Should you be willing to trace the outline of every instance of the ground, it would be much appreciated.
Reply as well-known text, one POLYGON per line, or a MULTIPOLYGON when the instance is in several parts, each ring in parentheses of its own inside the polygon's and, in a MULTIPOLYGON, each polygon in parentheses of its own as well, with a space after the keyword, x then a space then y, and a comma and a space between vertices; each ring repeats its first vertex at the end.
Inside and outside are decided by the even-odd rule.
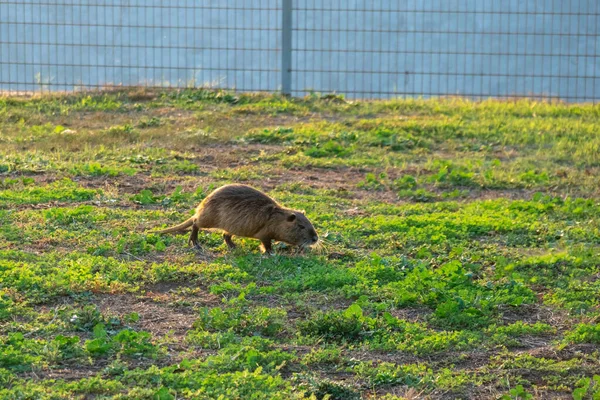
POLYGON ((600 370, 600 106, 536 102, 527 100, 474 102, 458 99, 352 102, 333 96, 294 99, 203 90, 153 91, 138 89, 129 91, 0 98, 0 398, 247 399, 328 398, 332 399, 567 398, 600 398, 600 370), (247 183, 264 190, 286 206, 304 210, 322 237, 319 245, 305 253, 278 243, 275 256, 264 257, 256 240, 237 238, 238 248, 229 252, 218 232, 201 235, 202 251, 188 247, 186 235, 156 235, 148 231, 182 222, 212 189, 229 182, 247 183))

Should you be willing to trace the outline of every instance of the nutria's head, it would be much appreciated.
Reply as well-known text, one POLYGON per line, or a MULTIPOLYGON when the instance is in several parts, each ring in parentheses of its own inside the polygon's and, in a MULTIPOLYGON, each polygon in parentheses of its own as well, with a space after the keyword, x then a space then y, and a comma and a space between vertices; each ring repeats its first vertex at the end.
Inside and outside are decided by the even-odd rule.
POLYGON ((274 239, 276 240, 285 242, 289 244, 304 247, 312 246, 317 243, 319 238, 313 226, 306 216, 302 212, 288 209, 279 209, 276 213, 276 227, 275 232, 277 237, 274 239))

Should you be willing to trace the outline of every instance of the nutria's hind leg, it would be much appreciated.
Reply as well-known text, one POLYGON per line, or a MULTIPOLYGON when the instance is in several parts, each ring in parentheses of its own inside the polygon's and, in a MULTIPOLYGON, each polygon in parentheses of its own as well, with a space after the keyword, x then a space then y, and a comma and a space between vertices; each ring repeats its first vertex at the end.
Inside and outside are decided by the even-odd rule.
POLYGON ((224 233, 223 236, 225 242, 230 250, 235 249, 236 247, 235 243, 232 240, 232 235, 228 234, 229 233, 224 233))
POLYGON ((262 247, 265 254, 270 255, 274 254, 271 243, 271 239, 261 239, 262 247))
POLYGON ((198 234, 201 229, 206 229, 212 227, 210 219, 203 213, 195 215, 192 227, 192 231, 189 238, 188 243, 193 244, 194 247, 199 250, 203 250, 199 243, 198 238, 198 234))
POLYGON ((201 250, 201 247, 199 243, 198 238, 199 228, 198 228, 195 223, 192 227, 192 230, 189 237, 188 243, 192 245, 197 249, 201 250))

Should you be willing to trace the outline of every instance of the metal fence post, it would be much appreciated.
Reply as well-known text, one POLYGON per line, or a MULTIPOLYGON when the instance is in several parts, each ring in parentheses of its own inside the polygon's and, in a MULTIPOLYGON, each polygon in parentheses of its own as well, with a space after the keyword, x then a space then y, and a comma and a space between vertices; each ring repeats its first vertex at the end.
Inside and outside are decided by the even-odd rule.
POLYGON ((282 44, 281 75, 282 93, 287 96, 291 96, 292 90, 292 20, 293 22, 292 13, 292 0, 282 0, 282 44))

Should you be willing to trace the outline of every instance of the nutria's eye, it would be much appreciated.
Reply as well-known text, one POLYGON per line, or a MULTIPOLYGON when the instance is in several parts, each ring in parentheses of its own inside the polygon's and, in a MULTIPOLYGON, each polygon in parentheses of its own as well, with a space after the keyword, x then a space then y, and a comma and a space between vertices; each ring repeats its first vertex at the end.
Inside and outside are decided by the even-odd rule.
POLYGON ((299 225, 299 228, 302 229, 306 229, 306 227, 301 225, 299 225))

